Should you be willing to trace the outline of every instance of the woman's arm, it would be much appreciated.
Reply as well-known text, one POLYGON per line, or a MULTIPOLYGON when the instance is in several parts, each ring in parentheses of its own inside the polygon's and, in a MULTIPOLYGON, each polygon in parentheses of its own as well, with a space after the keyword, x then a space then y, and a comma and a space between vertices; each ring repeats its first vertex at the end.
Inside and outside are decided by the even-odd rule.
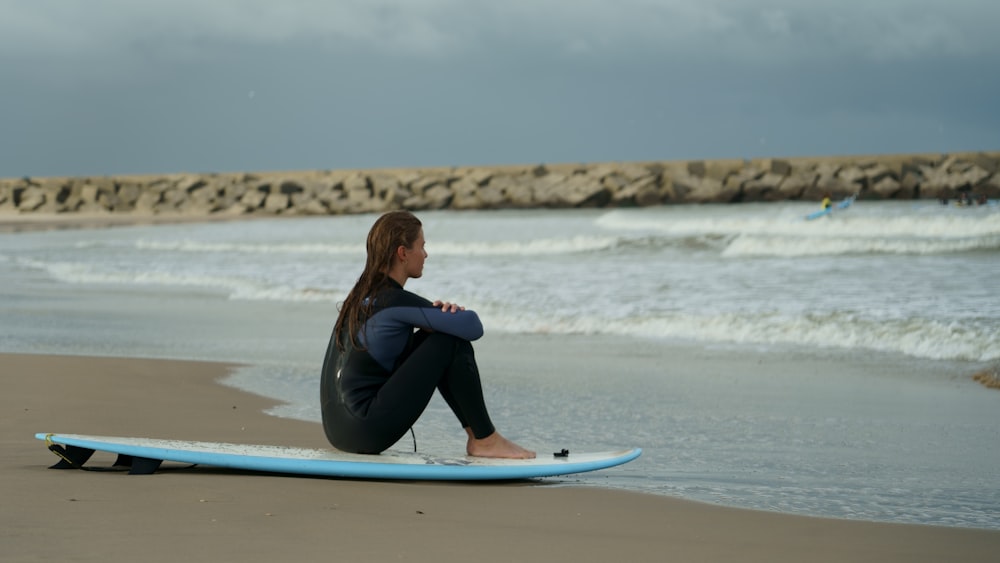
POLYGON ((473 341, 483 336, 484 330, 478 315, 473 311, 462 308, 444 310, 435 306, 430 307, 394 307, 392 313, 397 320, 416 327, 452 335, 466 340, 473 341))

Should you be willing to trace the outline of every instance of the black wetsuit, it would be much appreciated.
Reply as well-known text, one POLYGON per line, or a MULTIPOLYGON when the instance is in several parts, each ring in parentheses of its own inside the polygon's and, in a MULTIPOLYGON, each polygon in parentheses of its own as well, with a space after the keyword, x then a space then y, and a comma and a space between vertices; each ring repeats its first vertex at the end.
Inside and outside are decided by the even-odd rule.
POLYGON ((384 289, 377 293, 372 314, 364 323, 356 338, 365 350, 355 348, 346 334, 332 334, 322 369, 321 386, 321 402, 324 429, 329 442, 339 450, 358 453, 380 453, 397 442, 416 421, 429 403, 435 389, 439 390, 463 427, 470 427, 476 438, 483 438, 495 432, 483 399, 481 383, 471 343, 483 335, 482 324, 474 311, 446 312, 389 279, 384 289), (338 337, 344 346, 343 352, 337 346, 338 337))

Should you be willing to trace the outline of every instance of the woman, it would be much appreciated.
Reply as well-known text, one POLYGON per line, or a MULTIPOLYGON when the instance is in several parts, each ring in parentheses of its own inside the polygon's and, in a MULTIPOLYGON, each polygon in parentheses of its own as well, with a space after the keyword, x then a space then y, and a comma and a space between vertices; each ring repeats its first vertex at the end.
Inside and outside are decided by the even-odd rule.
POLYGON ((407 211, 393 211, 380 216, 368 233, 366 268, 343 303, 329 343, 323 367, 321 385, 323 424, 328 439, 334 447, 347 452, 377 454, 395 444, 420 416, 437 388, 468 434, 466 452, 473 456, 503 458, 534 458, 535 453, 513 443, 496 432, 487 411, 471 342, 484 333, 477 314, 453 303, 425 299, 404 289, 407 279, 421 277, 427 256, 421 222, 407 211))

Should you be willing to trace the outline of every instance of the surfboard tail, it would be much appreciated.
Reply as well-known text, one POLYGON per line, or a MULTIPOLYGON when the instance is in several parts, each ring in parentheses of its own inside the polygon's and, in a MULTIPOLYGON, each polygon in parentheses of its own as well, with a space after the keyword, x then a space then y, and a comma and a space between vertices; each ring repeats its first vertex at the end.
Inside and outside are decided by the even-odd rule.
POLYGON ((162 460, 158 460, 122 454, 118 454, 117 458, 110 468, 97 468, 85 467, 84 464, 96 453, 94 449, 71 445, 63 445, 47 440, 48 449, 54 453, 60 460, 48 468, 53 469, 75 469, 93 471, 107 470, 120 471, 128 470, 129 475, 146 475, 154 473, 161 466, 162 460))

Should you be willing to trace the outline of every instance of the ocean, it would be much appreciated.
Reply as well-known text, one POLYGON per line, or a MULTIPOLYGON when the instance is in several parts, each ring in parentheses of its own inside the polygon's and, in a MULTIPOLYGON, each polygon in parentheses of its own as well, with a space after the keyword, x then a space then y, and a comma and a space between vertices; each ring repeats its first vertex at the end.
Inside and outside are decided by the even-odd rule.
MULTIPOLYGON (((826 219, 803 220, 816 206, 802 202, 574 210, 438 211, 421 213, 429 254, 423 279, 408 281, 407 288, 429 298, 457 302, 479 313, 488 334, 476 345, 491 410, 503 433, 529 447, 586 450, 643 446, 644 457, 621 468, 563 479, 560 483, 615 487, 749 508, 844 518, 1000 529, 1000 393, 971 381, 971 374, 1000 365, 1000 205, 961 208, 928 202, 861 202, 826 219)), ((319 421, 318 372, 337 307, 364 267, 364 239, 374 214, 0 234, 0 351, 199 359, 247 363, 227 383, 284 401, 272 415, 319 421)), ((448 450, 464 445, 442 401, 436 398, 414 430, 421 450, 448 450)), ((413 449, 410 435, 395 447, 413 449)))

